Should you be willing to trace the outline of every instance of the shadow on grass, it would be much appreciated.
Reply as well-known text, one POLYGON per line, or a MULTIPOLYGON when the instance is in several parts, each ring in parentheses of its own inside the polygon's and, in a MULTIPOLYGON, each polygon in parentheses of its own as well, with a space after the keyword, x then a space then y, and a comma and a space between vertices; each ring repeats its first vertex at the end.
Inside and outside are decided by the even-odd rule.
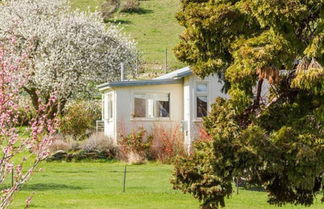
POLYGON ((104 20, 105 23, 118 24, 131 24, 132 22, 128 20, 122 20, 119 19, 115 20, 104 20))
POLYGON ((139 9, 136 9, 128 11, 122 11, 122 13, 133 14, 141 14, 139 15, 144 14, 148 14, 153 13, 153 10, 149 9, 137 8, 139 9))
POLYGON ((69 185, 61 184, 50 183, 46 184, 38 183, 40 184, 30 184, 24 185, 22 189, 20 190, 27 191, 38 191, 55 190, 78 190, 85 189, 82 187, 69 185))
POLYGON ((72 174, 77 173, 75 174, 82 173, 92 173, 95 171, 87 170, 83 170, 69 171, 54 170, 50 172, 57 173, 68 173, 72 174))
POLYGON ((253 186, 249 186, 240 188, 241 189, 249 191, 266 192, 265 191, 263 187, 253 186))

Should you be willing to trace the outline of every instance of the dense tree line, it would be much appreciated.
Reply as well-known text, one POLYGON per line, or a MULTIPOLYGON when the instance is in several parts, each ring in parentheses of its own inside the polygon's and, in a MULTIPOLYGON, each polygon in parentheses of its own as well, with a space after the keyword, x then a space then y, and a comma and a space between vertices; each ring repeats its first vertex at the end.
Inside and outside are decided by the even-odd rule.
POLYGON ((202 202, 201 208, 210 209, 225 205, 225 198, 233 194, 233 178, 244 178, 249 184, 263 186, 268 193, 268 203, 279 205, 289 203, 307 205, 312 205, 315 197, 323 188, 324 162, 324 71, 322 66, 324 62, 324 0, 182 0, 182 7, 177 16, 178 21, 185 29, 181 36, 181 40, 175 50, 177 57, 191 65, 194 73, 202 77, 215 73, 219 74, 226 82, 225 89, 230 96, 229 100, 217 99, 210 114, 204 121, 204 126, 212 140, 196 142, 192 156, 179 159, 175 169, 173 183, 175 188, 190 193, 202 202), (269 82, 269 93, 263 98, 262 88, 269 82))

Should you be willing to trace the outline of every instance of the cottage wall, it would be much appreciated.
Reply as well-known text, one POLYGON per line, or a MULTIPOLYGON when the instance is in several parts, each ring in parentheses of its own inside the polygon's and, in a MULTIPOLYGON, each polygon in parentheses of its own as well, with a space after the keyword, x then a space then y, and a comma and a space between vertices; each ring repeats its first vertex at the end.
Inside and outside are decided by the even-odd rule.
MULTIPOLYGON (((140 127, 144 127, 148 131, 152 130, 153 126, 158 125, 168 128, 172 128, 177 127, 180 129, 182 118, 183 120, 183 84, 181 83, 179 84, 153 85, 136 86, 128 87, 119 87, 111 91, 114 95, 114 117, 112 121, 105 121, 105 135, 106 135, 112 138, 116 141, 121 134, 126 134, 130 133, 134 129, 140 127), (155 119, 139 118, 133 118, 134 108, 134 93, 170 93, 170 117, 168 118, 155 119)), ((105 94, 109 93, 108 90, 105 94)))
POLYGON ((220 90, 223 88, 224 83, 219 79, 217 75, 207 77, 202 80, 196 76, 192 75, 184 78, 184 95, 183 93, 184 101, 184 117, 183 121, 185 129, 184 131, 185 139, 185 145, 189 150, 192 144, 192 141, 196 140, 199 136, 199 132, 202 126, 202 118, 197 118, 196 105, 196 95, 197 97, 196 89, 198 83, 206 83, 208 86, 208 112, 212 111, 211 110, 211 105, 216 101, 214 100, 218 97, 228 98, 229 97, 220 90))

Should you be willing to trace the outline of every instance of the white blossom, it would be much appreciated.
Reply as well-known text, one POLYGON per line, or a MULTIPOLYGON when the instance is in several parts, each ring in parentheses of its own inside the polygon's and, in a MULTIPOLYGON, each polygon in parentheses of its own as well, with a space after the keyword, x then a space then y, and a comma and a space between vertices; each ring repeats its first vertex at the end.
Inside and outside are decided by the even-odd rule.
POLYGON ((26 49, 31 56, 29 70, 31 75, 28 84, 24 87, 37 93, 39 98, 43 99, 53 91, 57 92, 59 98, 68 99, 82 92, 93 91, 93 87, 98 83, 110 81, 120 78, 120 64, 122 61, 130 73, 134 66, 137 54, 135 42, 126 37, 118 27, 111 25, 103 24, 100 13, 87 13, 79 11, 72 11, 67 0, 7 0, 0 4, 0 41, 6 43, 8 34, 15 37, 19 47, 16 50, 17 54, 22 54, 26 49))

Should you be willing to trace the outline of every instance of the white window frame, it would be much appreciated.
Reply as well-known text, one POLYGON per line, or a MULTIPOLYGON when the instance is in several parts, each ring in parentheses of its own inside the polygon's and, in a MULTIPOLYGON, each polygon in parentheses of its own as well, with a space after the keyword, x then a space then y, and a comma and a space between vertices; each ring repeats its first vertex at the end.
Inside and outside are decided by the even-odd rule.
POLYGON ((195 83, 194 90, 195 94, 193 95, 195 95, 194 100, 194 112, 196 120, 202 120, 203 117, 198 117, 198 113, 197 108, 198 108, 197 104, 197 100, 198 96, 206 96, 207 100, 207 114, 208 116, 209 108, 209 85, 208 81, 196 81, 195 83), (197 88, 199 84, 205 84, 207 86, 206 91, 207 92, 199 92, 198 93, 197 88))
POLYGON ((113 92, 108 92, 110 93, 106 93, 104 97, 105 102, 104 103, 104 109, 103 107, 104 111, 103 116, 104 116, 104 120, 108 121, 112 121, 114 116, 114 96, 113 92), (108 99, 111 98, 111 100, 108 99))
POLYGON ((132 110, 131 119, 136 120, 170 120, 171 118, 171 92, 165 91, 136 91, 132 93, 132 110), (163 95, 161 94, 166 95, 167 93, 169 100, 169 116, 167 117, 157 117, 155 116, 156 110, 156 100, 153 99, 153 111, 149 105, 149 98, 152 97, 147 95, 160 95, 158 94, 163 95), (146 113, 145 111, 146 116, 144 117, 136 117, 134 116, 135 110, 135 102, 134 104, 136 94, 145 95, 146 95, 146 113), (150 108, 153 112, 153 117, 149 117, 149 112, 150 108))

